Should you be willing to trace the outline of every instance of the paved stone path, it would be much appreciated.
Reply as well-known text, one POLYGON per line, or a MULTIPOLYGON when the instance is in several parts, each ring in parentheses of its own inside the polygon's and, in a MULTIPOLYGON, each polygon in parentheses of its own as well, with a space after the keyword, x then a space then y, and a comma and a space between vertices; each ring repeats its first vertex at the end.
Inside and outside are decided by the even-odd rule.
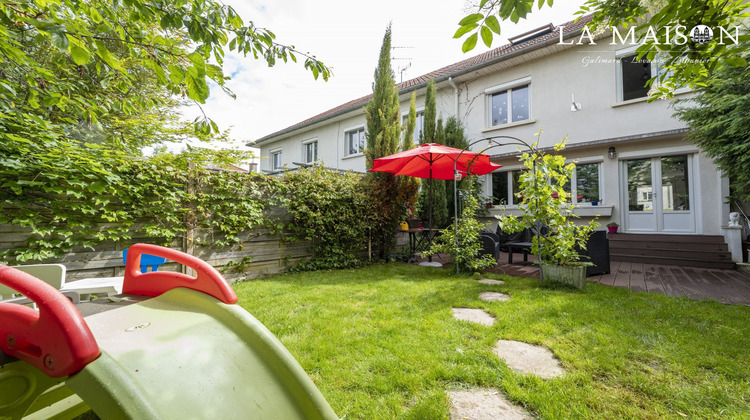
POLYGON ((494 302, 492 301, 497 301, 504 302, 510 300, 510 296, 506 294, 502 293, 494 292, 481 292, 479 296, 479 300, 494 302))
POLYGON ((509 367, 518 372, 526 374, 533 374, 542 378, 549 379, 561 376, 565 373, 559 362, 551 351, 543 347, 537 346, 522 342, 505 340, 499 340, 493 349, 493 352, 507 363, 509 367))
POLYGON ((460 308, 452 308, 452 313, 454 318, 458 320, 473 322, 487 326, 492 326, 495 322, 495 318, 486 312, 480 309, 460 308))
POLYGON ((471 390, 452 391, 448 393, 451 402, 450 415, 451 420, 494 420, 498 419, 513 420, 529 419, 532 418, 529 413, 519 407, 515 406, 507 400, 503 394, 494 389, 475 389, 471 390))
MULTIPOLYGON (((448 396, 451 402, 450 415, 451 420, 517 420, 533 418, 528 412, 508 401, 502 393, 494 389, 474 389, 448 392, 448 396)), ((565 373, 560 364, 551 351, 545 348, 515 341, 499 340, 493 349, 493 353, 506 362, 511 369, 526 374, 533 374, 546 379, 558 377, 565 373)), ((495 323, 494 317, 480 309, 458 308, 452 308, 453 318, 489 326, 495 323)), ((479 299, 486 301, 496 301, 505 302, 510 300, 510 296, 506 294, 497 292, 480 292, 479 299)), ((504 281, 489 279, 479 279, 478 283, 490 285, 503 285, 504 281)))
POLYGON ((505 282, 500 280, 488 279, 481 279, 477 281, 482 284, 493 285, 501 285, 505 284, 505 282))

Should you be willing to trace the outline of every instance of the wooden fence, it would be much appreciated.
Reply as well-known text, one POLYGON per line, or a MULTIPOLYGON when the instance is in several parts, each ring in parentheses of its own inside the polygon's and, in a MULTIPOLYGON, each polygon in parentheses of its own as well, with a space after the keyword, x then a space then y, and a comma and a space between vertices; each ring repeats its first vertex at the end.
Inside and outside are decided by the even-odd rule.
MULTIPOLYGON (((186 240, 173 244, 172 248, 191 254, 207 262, 219 270, 229 280, 248 279, 281 272, 301 261, 312 256, 312 249, 310 243, 304 241, 290 242, 286 234, 272 234, 264 228, 239 234, 240 243, 228 247, 211 246, 211 241, 200 232, 190 232, 189 238, 195 238, 193 244, 186 240)), ((84 278, 122 276, 124 272, 122 251, 135 242, 154 243, 136 228, 131 231, 133 238, 126 243, 104 243, 96 246, 96 250, 86 249, 77 249, 59 258, 42 261, 31 261, 24 264, 47 263, 59 263, 66 266, 68 282, 84 278)), ((31 230, 17 225, 0 225, 0 250, 23 246, 31 230)), ((183 267, 179 264, 166 262, 159 270, 182 271, 183 267)))

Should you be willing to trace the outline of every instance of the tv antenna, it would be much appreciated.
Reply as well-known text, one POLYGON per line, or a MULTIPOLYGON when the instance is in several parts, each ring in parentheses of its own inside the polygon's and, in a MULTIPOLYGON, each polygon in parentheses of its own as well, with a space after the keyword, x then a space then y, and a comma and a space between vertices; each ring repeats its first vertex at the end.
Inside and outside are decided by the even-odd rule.
MULTIPOLYGON (((405 61, 410 60, 404 65, 400 65, 397 67, 397 71, 400 75, 400 82, 398 83, 403 83, 403 77, 404 73, 411 67, 412 63, 411 60, 413 59, 410 57, 397 57, 393 56, 390 58, 394 61, 405 61)), ((393 52, 398 49, 414 49, 414 47, 406 46, 395 46, 391 48, 393 52)))

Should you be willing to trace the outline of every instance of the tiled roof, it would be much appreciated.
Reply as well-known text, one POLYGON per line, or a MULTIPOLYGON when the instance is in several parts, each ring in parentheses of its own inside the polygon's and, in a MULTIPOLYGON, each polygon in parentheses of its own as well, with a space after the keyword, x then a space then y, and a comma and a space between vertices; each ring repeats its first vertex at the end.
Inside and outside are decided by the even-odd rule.
MULTIPOLYGON (((591 15, 587 15, 576 21, 571 21, 558 26, 550 33, 515 44, 509 43, 481 54, 444 67, 418 77, 402 82, 397 86, 400 94, 412 91, 426 85, 432 77, 437 82, 475 70, 536 49, 544 47, 559 39, 559 32, 561 27, 565 27, 564 40, 579 33, 582 29, 591 19, 591 15)), ((279 136, 330 118, 361 108, 372 98, 372 93, 345 103, 283 129, 265 136, 247 145, 256 145, 279 136)))

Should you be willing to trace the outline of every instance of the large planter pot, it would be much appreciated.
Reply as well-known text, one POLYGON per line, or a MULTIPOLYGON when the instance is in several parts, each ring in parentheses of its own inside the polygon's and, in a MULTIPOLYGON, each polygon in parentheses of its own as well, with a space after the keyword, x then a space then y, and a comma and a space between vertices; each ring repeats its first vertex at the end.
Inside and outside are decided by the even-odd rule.
POLYGON ((572 285, 580 289, 584 287, 586 279, 586 271, 585 267, 570 267, 554 265, 546 263, 542 263, 541 265, 543 276, 543 282, 555 282, 572 285))

